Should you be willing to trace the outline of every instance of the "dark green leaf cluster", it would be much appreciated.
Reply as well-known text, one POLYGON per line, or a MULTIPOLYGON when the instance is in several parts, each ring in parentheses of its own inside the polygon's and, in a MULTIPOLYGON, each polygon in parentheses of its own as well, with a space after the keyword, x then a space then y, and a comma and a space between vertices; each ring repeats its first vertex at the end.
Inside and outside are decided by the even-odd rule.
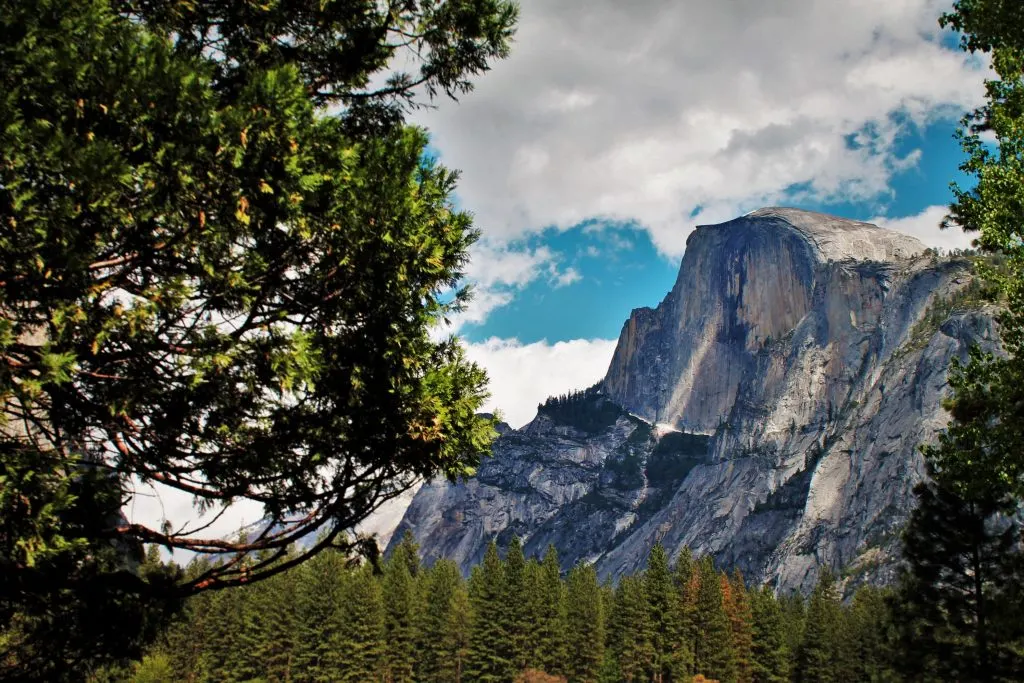
POLYGON ((894 614, 903 653, 901 668, 910 679, 926 681, 1016 681, 1024 677, 1024 630, 1019 619, 1024 600, 1020 587, 1024 578, 1024 554, 1021 550, 1021 528, 1011 498, 997 489, 982 493, 953 479, 934 465, 952 448, 965 444, 962 436, 927 450, 931 478, 916 488, 917 505, 903 537, 904 562, 894 614))

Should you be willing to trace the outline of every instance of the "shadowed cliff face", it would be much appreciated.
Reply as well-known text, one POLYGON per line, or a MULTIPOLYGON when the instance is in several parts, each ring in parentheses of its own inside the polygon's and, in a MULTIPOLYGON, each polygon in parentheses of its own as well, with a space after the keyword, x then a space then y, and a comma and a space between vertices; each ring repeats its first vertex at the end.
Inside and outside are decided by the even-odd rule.
POLYGON ((452 556, 466 568, 481 557, 485 541, 497 535, 500 543, 517 533, 533 551, 554 542, 566 568, 578 560, 594 561, 602 575, 613 577, 642 568, 651 545, 659 539, 673 555, 686 545, 782 589, 810 589, 822 564, 852 571, 857 581, 890 581, 899 532, 913 504, 912 489, 924 472, 917 446, 933 437, 948 419, 941 406, 948 364, 976 343, 994 347, 992 319, 973 304, 955 308, 942 321, 927 313, 941 302, 964 299, 961 291, 970 280, 967 262, 928 258, 918 240, 869 225, 791 209, 764 209, 724 224, 699 228, 691 235, 675 287, 656 309, 637 309, 625 324, 605 380, 584 398, 594 406, 620 406, 620 416, 600 429, 580 430, 549 409, 523 429, 505 432, 475 479, 464 484, 433 483, 421 489, 401 525, 412 530, 428 556, 452 556))

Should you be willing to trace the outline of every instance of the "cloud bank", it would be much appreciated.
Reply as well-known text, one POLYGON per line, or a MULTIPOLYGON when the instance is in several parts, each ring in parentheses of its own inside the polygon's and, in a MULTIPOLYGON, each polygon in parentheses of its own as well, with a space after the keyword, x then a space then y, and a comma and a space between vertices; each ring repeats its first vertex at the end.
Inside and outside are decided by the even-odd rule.
POLYGON ((504 420, 514 427, 521 427, 535 416, 537 405, 550 396, 587 387, 602 379, 611 360, 616 341, 600 339, 578 339, 550 344, 545 341, 523 344, 516 340, 492 338, 480 343, 466 345, 468 357, 486 369, 490 379, 491 398, 485 406, 487 410, 500 410, 504 420))
POLYGON ((971 248, 971 243, 975 236, 965 232, 956 226, 941 230, 939 226, 943 218, 948 212, 949 208, 944 205, 929 206, 918 214, 896 219, 890 219, 883 217, 873 218, 871 222, 883 227, 916 237, 930 247, 937 248, 943 251, 971 248))
POLYGON ((949 3, 935 0, 731 0, 727 2, 641 0, 626 3, 615 0, 523 0, 519 32, 511 56, 478 79, 476 90, 456 105, 447 102, 416 117, 429 128, 446 164, 463 170, 459 197, 477 216, 477 224, 491 240, 510 239, 551 225, 566 228, 593 217, 638 221, 665 255, 679 257, 693 224, 719 222, 764 205, 784 203, 794 185, 811 198, 855 201, 884 195, 893 174, 917 163, 919 153, 896 154, 898 137, 909 125, 958 114, 982 101, 982 64, 942 42, 936 19, 949 3))

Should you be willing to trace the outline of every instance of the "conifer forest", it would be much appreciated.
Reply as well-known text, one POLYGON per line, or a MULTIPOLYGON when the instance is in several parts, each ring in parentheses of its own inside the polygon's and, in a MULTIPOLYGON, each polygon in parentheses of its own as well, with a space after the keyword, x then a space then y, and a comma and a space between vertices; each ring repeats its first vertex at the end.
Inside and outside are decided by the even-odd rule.
POLYGON ((562 576, 554 547, 541 558, 526 558, 514 539, 502 557, 493 541, 466 581, 452 561, 441 559, 428 568, 421 565, 415 543, 409 535, 379 567, 351 561, 339 552, 325 551, 299 569, 286 571, 254 586, 195 597, 130 674, 132 681, 177 680, 195 682, 242 681, 451 682, 658 682, 703 680, 727 683, 782 683, 788 681, 897 681, 894 633, 886 591, 862 586, 846 604, 841 601, 834 577, 826 573, 810 597, 776 596, 772 590, 749 587, 737 571, 729 574, 686 551, 672 564, 659 544, 652 549, 644 572, 622 578, 616 585, 600 581, 592 566, 578 565, 562 576))

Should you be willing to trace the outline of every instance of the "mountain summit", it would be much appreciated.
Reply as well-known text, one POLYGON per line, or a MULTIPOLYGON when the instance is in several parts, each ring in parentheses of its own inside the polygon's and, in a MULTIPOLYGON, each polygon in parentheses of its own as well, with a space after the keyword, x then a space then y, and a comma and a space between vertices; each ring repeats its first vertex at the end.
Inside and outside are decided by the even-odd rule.
POLYGON ((646 419, 702 431, 714 429, 735 405, 741 381, 749 380, 769 343, 800 332, 801 338, 816 340, 829 356, 840 362, 854 361, 846 356, 851 339, 880 323, 885 289, 897 272, 911 267, 909 260, 926 250, 918 240, 874 225, 796 209, 766 208, 720 225, 700 226, 691 234, 675 286, 657 309, 635 309, 624 327, 604 384, 611 398, 646 419))
POLYGON ((660 540, 673 556, 686 546, 782 590, 809 590, 824 564, 866 582, 891 581, 899 534, 913 504, 912 488, 924 474, 918 445, 932 439, 948 418, 940 406, 952 357, 964 358, 972 343, 993 347, 993 322, 977 303, 968 260, 930 255, 918 240, 873 225, 795 209, 765 208, 719 225, 697 227, 690 237, 675 286, 657 308, 636 308, 624 325, 605 380, 589 390, 546 403, 521 430, 505 430, 475 478, 465 483, 432 482, 419 490, 398 530, 411 529, 427 558, 450 556, 465 569, 481 558, 487 540, 520 535, 529 553, 554 543, 566 568, 579 560, 594 562, 602 575, 614 577, 641 568, 652 545, 660 540))

